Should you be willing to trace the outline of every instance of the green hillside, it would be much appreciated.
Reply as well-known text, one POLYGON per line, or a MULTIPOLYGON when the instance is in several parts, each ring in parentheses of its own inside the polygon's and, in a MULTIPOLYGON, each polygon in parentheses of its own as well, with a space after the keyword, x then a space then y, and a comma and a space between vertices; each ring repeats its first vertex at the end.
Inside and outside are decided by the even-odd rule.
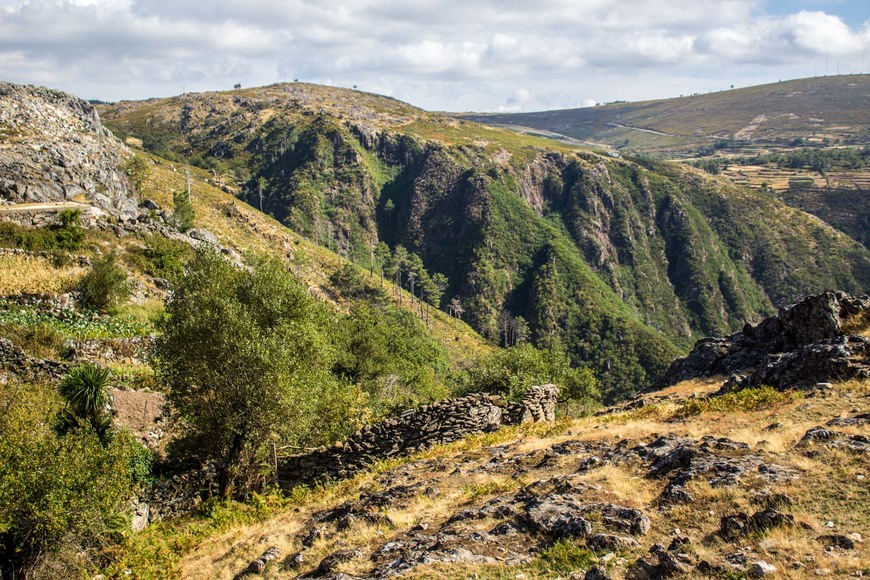
MULTIPOLYGON (((536 344, 566 348, 576 362, 594 366, 610 398, 623 396, 651 380, 672 358, 701 335, 726 333, 803 294, 834 286, 860 293, 870 280, 868 252, 834 230, 769 198, 690 169, 613 158, 553 141, 422 111, 390 99, 338 89, 299 84, 283 84, 260 88, 103 106, 101 116, 119 135, 165 157, 188 161, 212 172, 212 181, 315 241, 367 266, 379 242, 419 254, 428 272, 447 276, 440 308, 458 304, 468 322, 487 339, 509 344, 513 328, 526 326, 536 344)), ((395 279, 410 291, 410 278, 399 274, 395 279)))

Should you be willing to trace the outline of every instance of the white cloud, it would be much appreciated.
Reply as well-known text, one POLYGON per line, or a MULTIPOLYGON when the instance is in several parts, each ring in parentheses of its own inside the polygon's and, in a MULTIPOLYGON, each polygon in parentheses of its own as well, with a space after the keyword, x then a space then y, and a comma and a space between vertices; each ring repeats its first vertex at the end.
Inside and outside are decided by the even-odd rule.
POLYGON ((867 26, 858 31, 830 12, 804 11, 781 16, 765 13, 766 0, 540 0, 534 4, 523 0, 412 2, 405 0, 288 0, 278 3, 271 0, 216 0, 205 5, 187 0, 0 0, 0 74, 4 79, 53 85, 89 97, 116 99, 226 88, 239 81, 248 86, 295 78, 317 82, 331 82, 389 94, 428 108, 460 110, 506 107, 551 108, 588 102, 659 97, 716 89, 742 79, 773 80, 809 74, 807 62, 830 53, 852 70, 860 68, 861 51, 870 38, 867 26))
POLYGON ((852 31, 840 18, 821 12, 802 11, 787 18, 786 23, 792 40, 795 45, 811 52, 820 53, 830 53, 836 55, 845 55, 862 50, 863 44, 862 39, 859 34, 852 31))

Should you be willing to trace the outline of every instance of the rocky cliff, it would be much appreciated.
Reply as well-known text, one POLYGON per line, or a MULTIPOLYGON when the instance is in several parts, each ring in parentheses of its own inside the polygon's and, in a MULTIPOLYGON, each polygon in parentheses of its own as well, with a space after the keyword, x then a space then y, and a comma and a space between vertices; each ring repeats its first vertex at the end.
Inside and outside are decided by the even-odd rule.
POLYGON ((117 216, 135 217, 138 213, 127 178, 122 168, 127 154, 126 149, 115 136, 101 124, 97 111, 87 102, 65 93, 40 87, 26 86, 0 82, 0 199, 15 203, 45 203, 75 201, 85 201, 117 216))

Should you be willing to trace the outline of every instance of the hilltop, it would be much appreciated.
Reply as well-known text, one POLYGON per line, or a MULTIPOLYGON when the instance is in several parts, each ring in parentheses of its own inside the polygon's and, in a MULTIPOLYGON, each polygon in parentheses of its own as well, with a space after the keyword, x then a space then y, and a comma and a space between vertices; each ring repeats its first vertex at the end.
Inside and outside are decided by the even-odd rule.
POLYGON ((309 238, 363 264, 369 262, 371 248, 383 242, 393 249, 400 245, 419 255, 428 270, 447 276, 445 300, 457 299, 467 321, 486 338, 507 345, 514 328, 523 328, 537 345, 566 348, 576 364, 588 364, 599 373, 611 400, 625 395, 662 372, 672 357, 689 346, 696 335, 724 333, 770 313, 773 307, 831 286, 857 292, 868 285, 870 255, 863 247, 831 228, 764 195, 688 168, 643 160, 619 159, 574 145, 424 111, 391 99, 348 90, 290 83, 264 87, 100 106, 102 117, 119 136, 158 155, 207 168, 220 186, 309 238))
POLYGON ((582 140, 600 142, 615 148, 669 156, 686 156, 722 142, 732 142, 755 147, 783 147, 798 141, 808 144, 837 143, 843 145, 863 145, 870 142, 870 125, 866 113, 870 89, 870 75, 842 75, 826 77, 815 77, 661 100, 607 104, 593 107, 525 113, 465 116, 485 123, 517 126, 549 131, 582 140))

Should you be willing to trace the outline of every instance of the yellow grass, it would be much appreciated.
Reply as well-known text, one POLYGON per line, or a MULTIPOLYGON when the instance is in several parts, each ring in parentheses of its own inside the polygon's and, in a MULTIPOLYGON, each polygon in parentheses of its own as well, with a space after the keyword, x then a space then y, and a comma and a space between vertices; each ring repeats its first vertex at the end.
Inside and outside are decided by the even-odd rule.
POLYGON ((0 295, 6 295, 22 293, 61 293, 70 290, 78 279, 84 274, 85 269, 75 266, 56 267, 47 259, 35 256, 22 255, 0 254, 0 295))

